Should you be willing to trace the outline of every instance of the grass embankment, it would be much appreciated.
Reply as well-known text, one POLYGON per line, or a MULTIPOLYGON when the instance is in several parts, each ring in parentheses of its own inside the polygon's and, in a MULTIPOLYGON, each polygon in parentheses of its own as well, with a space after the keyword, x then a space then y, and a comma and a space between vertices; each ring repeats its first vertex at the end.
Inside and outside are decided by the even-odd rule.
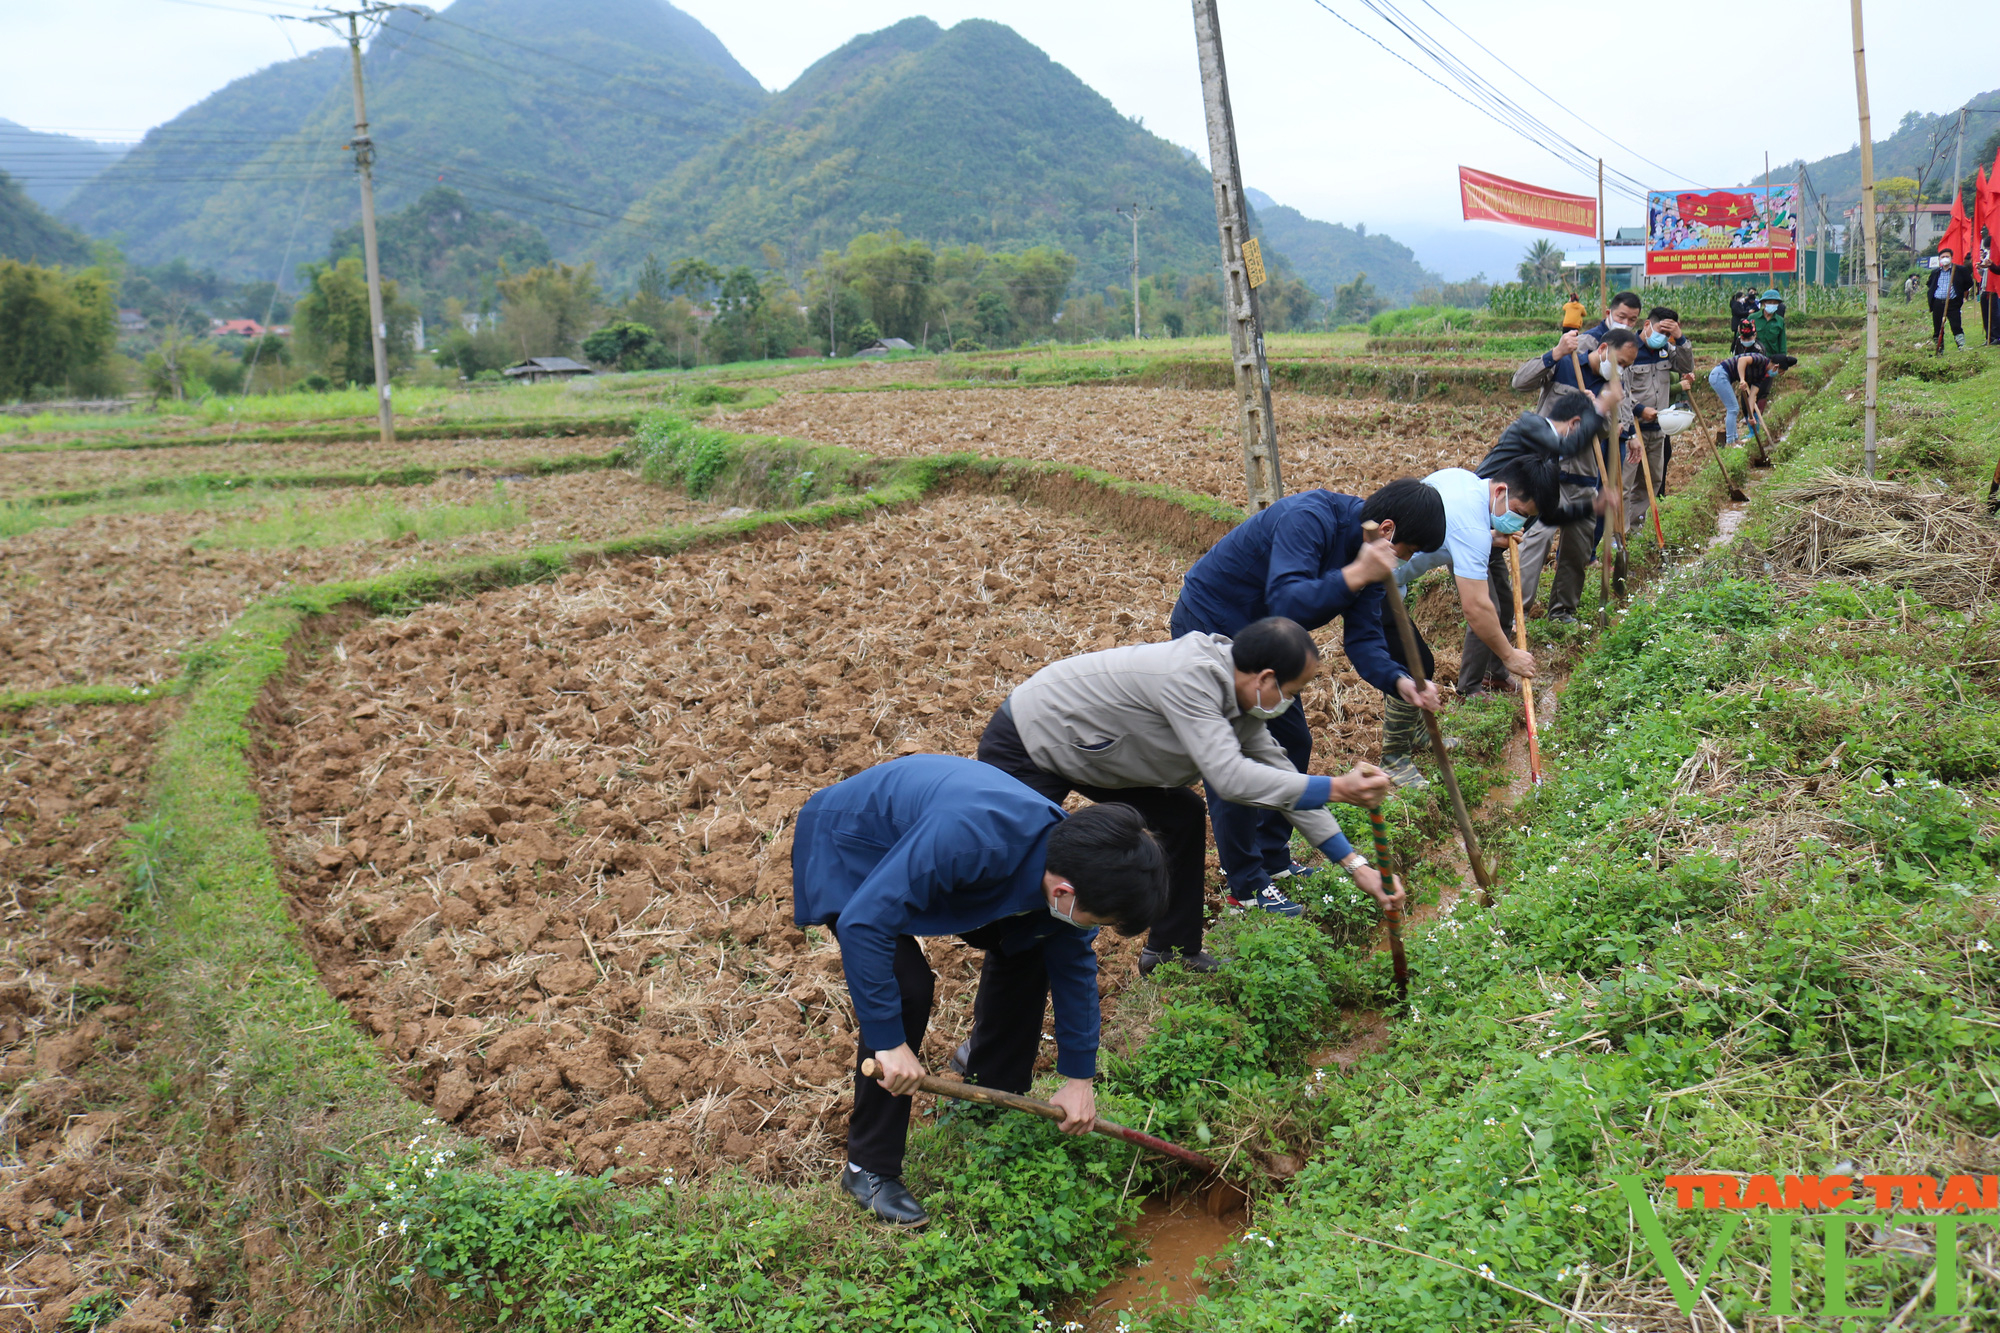
MULTIPOLYGON (((1157 1326, 1246 1329, 1357 1326, 1398 1329, 1560 1327, 1563 1309, 1607 1326, 1678 1326, 1674 1287, 1634 1228, 1616 1177, 1642 1177, 1686 1273, 1714 1264, 1703 1300, 1735 1326, 1776 1309, 1775 1285, 1808 1317, 1826 1310, 1832 1259, 1821 1224, 1798 1221, 1788 1276, 1772 1249, 1772 1214, 1753 1212, 1733 1244, 1716 1244, 1724 1214, 1676 1210, 1664 1173, 1795 1174, 1992 1172, 2000 1115, 2000 972, 1987 936, 2000 904, 1995 778, 2000 778, 2000 609, 1929 606, 1884 577, 1782 581, 1754 547, 1678 572, 1630 609, 1573 678, 1549 752, 1553 776, 1491 843, 1508 889, 1490 912, 1467 905, 1409 943, 1420 979, 1387 1051, 1316 1090, 1308 1131, 1328 1146, 1257 1220, 1266 1242, 1238 1246, 1228 1281, 1192 1312, 1157 1326)), ((1884 454, 1962 491, 1978 490, 2000 440, 2000 372, 1932 383, 1940 362, 1885 363, 1884 454)), ((1946 1240, 1934 1223, 1903 1223, 1899 1232, 1857 1226, 1848 1237, 1847 1303, 1879 1321, 1907 1306, 1905 1326, 1967 1326, 1936 1302, 1931 1246, 1946 1240)), ((1858 469, 1861 360, 1857 355, 1802 407, 1773 475, 1753 501, 1750 535, 1782 529, 1784 487, 1828 468, 1858 469)), ((1959 1283, 1960 1310, 1991 1320, 2000 1298, 1983 1272, 1959 1283)), ((1966 1252, 1988 1236, 1967 1221, 1966 1252)))

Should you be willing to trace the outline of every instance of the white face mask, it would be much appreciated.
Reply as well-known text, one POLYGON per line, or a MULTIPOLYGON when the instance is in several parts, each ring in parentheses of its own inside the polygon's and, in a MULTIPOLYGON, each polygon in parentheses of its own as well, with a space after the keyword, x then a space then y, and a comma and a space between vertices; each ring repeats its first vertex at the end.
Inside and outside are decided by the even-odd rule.
POLYGON ((1075 928, 1082 928, 1072 915, 1066 915, 1055 907, 1052 901, 1047 909, 1050 915, 1060 922, 1075 928))
POLYGON ((1246 708, 1248 715, 1259 720, 1272 720, 1285 714, 1291 707, 1293 699, 1283 695, 1280 687, 1280 700, 1275 707, 1266 708, 1261 706, 1262 688, 1260 683, 1256 697, 1258 703, 1246 708))

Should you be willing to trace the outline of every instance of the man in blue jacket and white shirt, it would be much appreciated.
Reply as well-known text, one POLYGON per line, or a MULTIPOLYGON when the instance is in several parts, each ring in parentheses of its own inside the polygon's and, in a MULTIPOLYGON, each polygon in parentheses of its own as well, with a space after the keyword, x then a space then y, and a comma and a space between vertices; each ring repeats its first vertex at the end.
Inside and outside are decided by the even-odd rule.
POLYGON ((934 996, 934 977, 916 937, 955 935, 986 952, 975 1004, 967 1074, 983 1086, 1023 1093, 1031 1086, 1044 1015, 1053 994, 1058 1071, 1068 1080, 1051 1100, 1063 1111, 1062 1131, 1085 1134, 1096 1124, 1093 1084, 1100 1023, 1094 937, 1103 924, 1130 936, 1148 927, 1165 908, 1166 884, 1163 852, 1134 809, 1118 804, 1095 805, 1066 818, 1061 808, 1000 771, 974 760, 922 754, 879 765, 813 795, 799 813, 792 856, 795 922, 830 927, 838 940, 860 1036, 843 1188, 883 1221, 918 1227, 929 1219, 900 1179, 912 1099, 925 1070, 919 1058, 934 996), (881 1065, 879 1081, 861 1076, 860 1062, 872 1057, 881 1065))
MULTIPOLYGON (((1434 710, 1440 704, 1435 684, 1419 694, 1385 636, 1383 580, 1401 560, 1442 547, 1447 535, 1445 504, 1438 492, 1408 477, 1383 486, 1366 500, 1321 489, 1296 493, 1255 514, 1223 538, 1189 570, 1169 624, 1174 639, 1193 633, 1233 636, 1266 617, 1284 617, 1311 631, 1341 618, 1345 654, 1360 676, 1391 699, 1434 710), (1372 546, 1362 541, 1362 524, 1379 522, 1384 540, 1372 546)), ((1232 901, 1281 911, 1292 906, 1277 885, 1295 873, 1289 848, 1292 820, 1282 813, 1222 799, 1211 785, 1207 794, 1218 854, 1232 901)), ((1265 699, 1279 706, 1265 718, 1269 733, 1297 771, 1309 772, 1313 736, 1302 714, 1288 699, 1265 699)))

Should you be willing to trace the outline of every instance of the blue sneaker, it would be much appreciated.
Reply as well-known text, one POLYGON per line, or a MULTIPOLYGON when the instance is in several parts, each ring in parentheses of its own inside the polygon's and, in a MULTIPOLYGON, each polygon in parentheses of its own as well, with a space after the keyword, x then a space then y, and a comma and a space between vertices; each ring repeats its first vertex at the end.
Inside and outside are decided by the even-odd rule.
POLYGON ((1259 910, 1287 917, 1297 917, 1303 914, 1303 907, 1290 899, 1279 889, 1272 885, 1266 885, 1253 900, 1241 900, 1231 895, 1227 898, 1229 907, 1237 911, 1259 910))

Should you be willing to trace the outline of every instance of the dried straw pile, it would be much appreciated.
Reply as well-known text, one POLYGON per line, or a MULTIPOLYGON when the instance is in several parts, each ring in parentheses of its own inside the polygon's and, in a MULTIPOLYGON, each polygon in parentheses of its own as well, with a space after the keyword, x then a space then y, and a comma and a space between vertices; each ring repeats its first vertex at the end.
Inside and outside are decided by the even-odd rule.
POLYGON ((1774 499, 1797 519, 1771 544, 1770 555, 1780 567, 1814 578, 1856 576, 1912 589, 1933 604, 1963 609, 1991 600, 2000 581, 2000 529, 1974 499, 1943 492, 1917 490, 1909 485, 1827 473, 1777 494, 1774 499))

